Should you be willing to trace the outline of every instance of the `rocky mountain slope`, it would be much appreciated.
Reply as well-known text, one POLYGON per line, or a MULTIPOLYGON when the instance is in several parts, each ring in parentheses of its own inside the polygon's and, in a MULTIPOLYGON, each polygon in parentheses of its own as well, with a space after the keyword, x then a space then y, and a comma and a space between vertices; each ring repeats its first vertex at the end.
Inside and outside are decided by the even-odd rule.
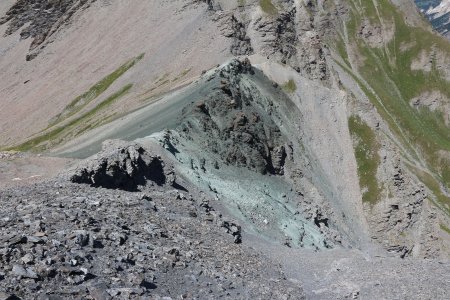
POLYGON ((0 4, 1 25, 0 143, 6 152, 1 156, 7 169, 1 193, 3 229, 0 282, 4 298, 57 297, 105 299, 112 298, 188 298, 347 299, 448 298, 450 242, 450 43, 425 23, 412 0, 333 1, 291 0, 226 0, 104 1, 6 1, 0 4), (29 172, 45 173, 41 182, 29 172), (43 170, 42 159, 52 164, 43 170), (26 156, 28 169, 21 167, 26 156))
MULTIPOLYGON (((302 287, 286 280, 281 268, 271 264, 255 250, 241 245, 241 228, 211 207, 210 202, 214 200, 192 188, 180 179, 176 180, 168 165, 163 168, 160 164, 164 162, 138 145, 124 146, 118 143, 108 145, 101 155, 102 159, 108 158, 108 168, 114 159, 126 161, 128 155, 133 156, 134 174, 127 178, 119 176, 119 171, 129 171, 118 166, 112 182, 99 168, 94 170, 97 189, 84 185, 73 184, 63 180, 52 181, 20 189, 6 189, 0 193, 2 201, 1 222, 1 295, 3 299, 31 299, 36 297, 40 299, 158 299, 164 297, 202 299, 223 297, 248 299, 252 298, 279 299, 294 294, 296 299, 303 296, 302 287), (138 181, 139 173, 151 175, 140 193, 128 192, 138 181), (189 189, 189 193, 179 190, 181 185, 189 189)), ((81 166, 70 175, 75 182, 84 182, 85 171, 91 167, 81 166)), ((101 166, 103 161, 92 161, 95 167, 101 166)))

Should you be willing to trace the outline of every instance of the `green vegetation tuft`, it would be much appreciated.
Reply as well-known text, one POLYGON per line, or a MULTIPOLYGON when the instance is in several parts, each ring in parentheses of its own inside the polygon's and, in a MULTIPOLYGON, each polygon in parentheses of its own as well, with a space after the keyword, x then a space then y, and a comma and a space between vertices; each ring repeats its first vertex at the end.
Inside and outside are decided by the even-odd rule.
POLYGON ((358 167, 358 174, 361 188, 363 191, 363 201, 374 204, 379 200, 380 188, 376 177, 378 166, 380 162, 380 158, 378 153, 379 147, 375 134, 367 124, 363 122, 359 116, 351 116, 348 123, 350 132, 353 139, 354 140, 355 154, 358 167))
POLYGON ((446 226, 444 224, 440 224, 440 228, 448 234, 450 235, 450 229, 446 226))
POLYGON ((259 3, 262 10, 267 14, 272 15, 276 15, 278 14, 278 10, 273 4, 271 0, 260 0, 259 3))
POLYGON ((282 89, 287 93, 294 93, 297 89, 297 87, 295 81, 292 79, 286 82, 286 83, 282 85, 282 89))
POLYGON ((50 127, 59 123, 63 121, 69 117, 74 115, 82 109, 87 105, 97 98, 104 92, 119 78, 145 56, 142 54, 128 61, 113 72, 105 77, 94 85, 88 91, 77 97, 51 122, 50 127))

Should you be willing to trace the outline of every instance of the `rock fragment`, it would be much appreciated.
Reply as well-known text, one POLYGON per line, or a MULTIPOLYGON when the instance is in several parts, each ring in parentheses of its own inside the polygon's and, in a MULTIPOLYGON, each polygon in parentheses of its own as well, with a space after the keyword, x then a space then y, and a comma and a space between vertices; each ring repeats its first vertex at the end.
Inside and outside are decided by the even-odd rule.
POLYGON ((126 145, 119 141, 110 141, 105 143, 102 152, 98 154, 75 169, 74 173, 70 178, 71 182, 89 184, 96 187, 101 187, 113 189, 120 189, 130 191, 137 191, 141 185, 143 186, 150 182, 160 185, 168 184, 173 185, 176 179, 175 174, 172 170, 167 170, 164 163, 160 157, 148 153, 141 145, 137 144, 126 145))

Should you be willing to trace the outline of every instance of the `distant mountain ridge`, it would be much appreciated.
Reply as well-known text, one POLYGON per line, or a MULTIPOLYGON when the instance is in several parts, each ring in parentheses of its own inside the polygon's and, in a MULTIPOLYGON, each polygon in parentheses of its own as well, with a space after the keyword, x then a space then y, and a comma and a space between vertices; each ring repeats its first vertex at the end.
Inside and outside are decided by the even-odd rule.
POLYGON ((429 20, 435 29, 450 39, 450 0, 416 0, 416 4, 429 20))

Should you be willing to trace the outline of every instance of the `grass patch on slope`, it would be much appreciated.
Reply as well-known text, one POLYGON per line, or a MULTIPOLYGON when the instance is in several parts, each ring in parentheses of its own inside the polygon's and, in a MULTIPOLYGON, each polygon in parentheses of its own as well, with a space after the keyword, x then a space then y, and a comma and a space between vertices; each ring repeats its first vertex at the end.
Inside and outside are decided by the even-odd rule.
POLYGON ((292 79, 290 79, 290 80, 283 84, 282 87, 283 91, 285 91, 287 93, 294 93, 297 89, 297 87, 295 81, 292 79))
POLYGON ((361 188, 363 192, 363 201, 374 204, 379 200, 380 189, 376 175, 380 159, 378 152, 379 148, 375 133, 372 130, 367 124, 363 122, 359 116, 351 116, 349 119, 349 130, 354 141, 355 154, 358 167, 358 174, 361 188))
POLYGON ((336 41, 335 47, 337 52, 339 53, 339 55, 343 60, 347 67, 351 67, 345 43, 342 37, 337 40, 336 41))
POLYGON ((72 100, 59 115, 55 117, 50 126, 54 125, 59 123, 78 112, 108 89, 112 84, 126 72, 131 68, 145 56, 142 54, 125 63, 113 72, 102 79, 93 86, 86 92, 72 100))
POLYGON ((446 232, 446 233, 450 235, 450 228, 449 228, 443 224, 440 224, 441 231, 442 230, 446 232))
MULTIPOLYGON (((414 109, 410 104, 411 99, 419 96, 425 92, 437 91, 450 98, 450 84, 442 75, 437 67, 436 54, 450 55, 450 43, 443 38, 429 31, 426 25, 422 27, 412 27, 405 23, 404 16, 389 0, 365 1, 348 0, 352 8, 347 26, 348 36, 351 44, 358 54, 358 72, 368 84, 373 92, 374 98, 369 91, 368 97, 396 135, 400 137, 400 141, 413 156, 420 155, 426 162, 427 166, 434 175, 430 176, 437 182, 432 184, 428 179, 428 185, 433 185, 435 193, 439 193, 441 184, 450 188, 450 169, 447 164, 443 162, 443 153, 450 153, 450 129, 445 123, 441 114, 424 109, 414 109), (374 26, 393 29, 392 39, 388 40, 389 35, 385 36, 385 43, 378 47, 372 46, 359 35, 359 28, 367 21, 374 26), (411 66, 423 53, 432 62, 430 71, 420 70, 412 70, 411 66)), ((345 61, 347 55, 338 47, 337 51, 345 61)), ((439 196, 440 201, 445 199, 439 196)))
POLYGON ((271 15, 276 15, 278 14, 278 10, 273 4, 271 0, 260 0, 259 3, 260 6, 264 13, 271 15))
POLYGON ((390 115, 383 105, 383 103, 379 99, 376 94, 373 93, 349 68, 337 61, 335 61, 338 65, 348 73, 358 85, 369 100, 376 108, 378 112, 389 125, 394 134, 398 137, 399 141, 404 145, 414 158, 418 159, 414 150, 408 140, 404 136, 400 128, 396 122, 395 116, 390 115))
POLYGON ((22 151, 43 151, 51 147, 62 143, 68 136, 75 136, 95 127, 101 125, 101 121, 96 121, 95 115, 109 106, 114 102, 123 96, 132 88, 133 84, 128 84, 118 91, 97 105, 90 111, 71 121, 67 124, 50 130, 18 146, 11 149, 11 150, 22 151))

